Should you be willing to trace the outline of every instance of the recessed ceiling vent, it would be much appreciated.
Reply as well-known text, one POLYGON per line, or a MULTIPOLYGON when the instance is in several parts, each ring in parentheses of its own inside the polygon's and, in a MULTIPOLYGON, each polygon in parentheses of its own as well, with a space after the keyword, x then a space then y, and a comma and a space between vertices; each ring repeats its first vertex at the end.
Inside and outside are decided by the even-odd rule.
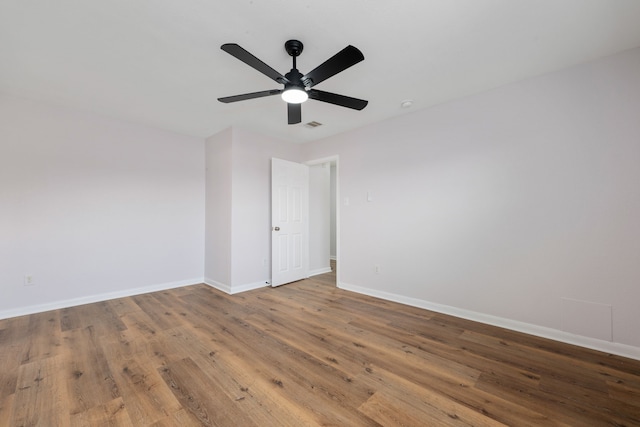
POLYGON ((303 126, 310 128, 315 128, 321 126, 322 126, 322 124, 316 121, 312 121, 307 123, 303 126))

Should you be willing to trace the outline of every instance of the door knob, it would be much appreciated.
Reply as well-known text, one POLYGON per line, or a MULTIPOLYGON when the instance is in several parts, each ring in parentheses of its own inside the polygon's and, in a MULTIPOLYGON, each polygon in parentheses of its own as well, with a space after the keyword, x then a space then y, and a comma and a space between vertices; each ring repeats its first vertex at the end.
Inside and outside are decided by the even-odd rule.
POLYGON ((277 226, 272 229, 275 231, 280 231, 280 227, 277 226))

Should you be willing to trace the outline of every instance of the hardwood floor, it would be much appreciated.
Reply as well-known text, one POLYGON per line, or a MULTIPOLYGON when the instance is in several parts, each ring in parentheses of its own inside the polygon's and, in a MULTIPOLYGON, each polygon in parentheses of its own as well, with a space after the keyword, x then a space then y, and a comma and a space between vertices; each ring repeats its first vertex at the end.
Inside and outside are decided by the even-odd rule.
POLYGON ((231 296, 201 285, 131 297, 0 321, 0 426, 357 426, 640 426, 640 361, 613 356, 336 289, 332 273, 277 288, 267 288, 231 296))

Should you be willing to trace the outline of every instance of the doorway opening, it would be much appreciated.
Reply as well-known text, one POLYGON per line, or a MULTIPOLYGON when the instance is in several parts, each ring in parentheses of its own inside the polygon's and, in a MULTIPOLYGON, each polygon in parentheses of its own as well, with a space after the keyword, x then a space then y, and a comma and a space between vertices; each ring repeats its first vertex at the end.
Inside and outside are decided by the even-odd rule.
POLYGON ((310 229, 310 276, 336 287, 340 282, 340 230, 339 182, 339 159, 336 155, 306 162, 310 169, 310 207, 309 211, 310 229))

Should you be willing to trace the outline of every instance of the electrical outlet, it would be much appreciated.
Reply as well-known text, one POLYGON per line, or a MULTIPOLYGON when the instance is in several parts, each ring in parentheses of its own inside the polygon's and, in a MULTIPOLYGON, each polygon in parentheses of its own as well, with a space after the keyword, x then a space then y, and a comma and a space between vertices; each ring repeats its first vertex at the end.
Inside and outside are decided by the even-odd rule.
POLYGON ((380 266, 378 265, 374 265, 374 272, 375 274, 379 274, 380 272, 380 266))
POLYGON ((24 277, 24 286, 30 286, 35 285, 35 280, 32 274, 25 274, 24 277))

